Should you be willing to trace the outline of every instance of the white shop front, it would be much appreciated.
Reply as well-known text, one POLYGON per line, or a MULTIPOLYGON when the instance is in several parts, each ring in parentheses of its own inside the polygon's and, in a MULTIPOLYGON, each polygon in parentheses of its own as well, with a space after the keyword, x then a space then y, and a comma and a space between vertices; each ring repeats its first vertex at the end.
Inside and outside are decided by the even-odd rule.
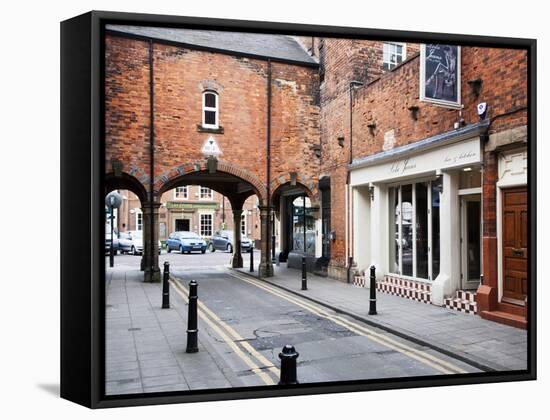
POLYGON ((484 127, 480 125, 474 125, 356 160, 351 165, 351 189, 352 227, 351 252, 358 271, 368 271, 368 267, 375 264, 377 279, 383 279, 388 276, 429 285, 431 292, 431 303, 443 305, 444 299, 460 289, 475 290, 479 284, 482 259, 481 253, 482 217, 481 187, 482 183, 482 156, 480 134, 484 127))

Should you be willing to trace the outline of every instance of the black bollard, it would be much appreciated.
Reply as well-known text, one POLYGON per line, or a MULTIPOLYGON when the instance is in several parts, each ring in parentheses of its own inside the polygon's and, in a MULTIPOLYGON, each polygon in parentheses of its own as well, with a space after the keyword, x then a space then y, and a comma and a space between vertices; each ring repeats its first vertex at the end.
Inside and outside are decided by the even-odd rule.
POLYGON ((250 253, 250 272, 254 272, 254 246, 251 246, 250 253))
POLYGON ((170 308, 169 297, 169 262, 165 260, 164 265, 163 279, 162 300, 162 307, 163 309, 170 308))
POLYGON ((299 354, 292 345, 287 345, 283 346, 282 352, 278 354, 281 361, 280 379, 279 385, 285 385, 298 384, 297 375, 297 364, 296 359, 298 358, 299 354))
POLYGON ((301 290, 307 290, 307 280, 306 261, 306 257, 304 256, 302 256, 302 281, 301 290))
POLYGON ((198 299, 197 290, 198 285, 196 281, 192 280, 189 284, 189 302, 187 338, 187 342, 186 353, 193 353, 198 352, 198 326, 197 303, 198 299))
POLYGON ((376 305, 376 277, 375 272, 376 268, 373 264, 370 268, 370 297, 369 301, 370 301, 368 314, 371 315, 375 315, 377 314, 376 305))

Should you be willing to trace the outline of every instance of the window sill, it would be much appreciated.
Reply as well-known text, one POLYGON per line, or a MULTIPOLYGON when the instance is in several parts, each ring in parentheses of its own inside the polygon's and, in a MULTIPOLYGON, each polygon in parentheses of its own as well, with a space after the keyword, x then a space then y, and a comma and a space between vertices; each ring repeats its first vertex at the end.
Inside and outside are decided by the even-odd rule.
POLYGON ((203 133, 223 134, 224 133, 224 129, 221 125, 217 128, 215 128, 205 127, 200 124, 197 124, 197 131, 203 133))

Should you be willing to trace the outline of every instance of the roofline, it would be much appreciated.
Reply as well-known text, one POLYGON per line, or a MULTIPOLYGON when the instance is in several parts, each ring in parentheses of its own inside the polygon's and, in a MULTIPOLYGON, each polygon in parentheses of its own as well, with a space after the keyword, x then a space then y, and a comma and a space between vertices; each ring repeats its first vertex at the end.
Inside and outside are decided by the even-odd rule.
POLYGON ((394 148, 390 150, 378 153, 354 160, 348 167, 351 170, 353 170, 376 165, 411 155, 421 153, 433 149, 485 134, 489 126, 489 120, 484 120, 478 123, 469 125, 459 129, 438 134, 416 142, 394 148))
POLYGON ((269 61, 314 68, 318 68, 319 64, 315 62, 309 62, 287 59, 282 58, 242 52, 220 48, 211 47, 176 41, 143 35, 136 34, 110 29, 105 29, 105 34, 143 41, 150 41, 161 44, 196 50, 222 54, 241 57, 256 59, 264 61, 269 61))

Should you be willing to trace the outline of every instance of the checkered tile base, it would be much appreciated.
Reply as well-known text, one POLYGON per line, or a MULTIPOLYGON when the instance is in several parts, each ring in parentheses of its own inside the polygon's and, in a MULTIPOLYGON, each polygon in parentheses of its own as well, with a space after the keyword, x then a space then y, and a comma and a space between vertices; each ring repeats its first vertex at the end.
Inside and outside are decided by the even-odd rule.
POLYGON ((451 309, 469 314, 477 314, 477 310, 476 293, 467 291, 460 290, 456 292, 454 297, 445 298, 444 302, 444 306, 449 309, 451 309))
POLYGON ((377 282, 377 290, 384 293, 394 295, 429 304, 431 303, 431 287, 429 284, 406 279, 391 275, 386 275, 383 280, 377 282))
POLYGON ((359 287, 366 287, 366 279, 364 275, 355 275, 353 279, 353 285, 359 287))

